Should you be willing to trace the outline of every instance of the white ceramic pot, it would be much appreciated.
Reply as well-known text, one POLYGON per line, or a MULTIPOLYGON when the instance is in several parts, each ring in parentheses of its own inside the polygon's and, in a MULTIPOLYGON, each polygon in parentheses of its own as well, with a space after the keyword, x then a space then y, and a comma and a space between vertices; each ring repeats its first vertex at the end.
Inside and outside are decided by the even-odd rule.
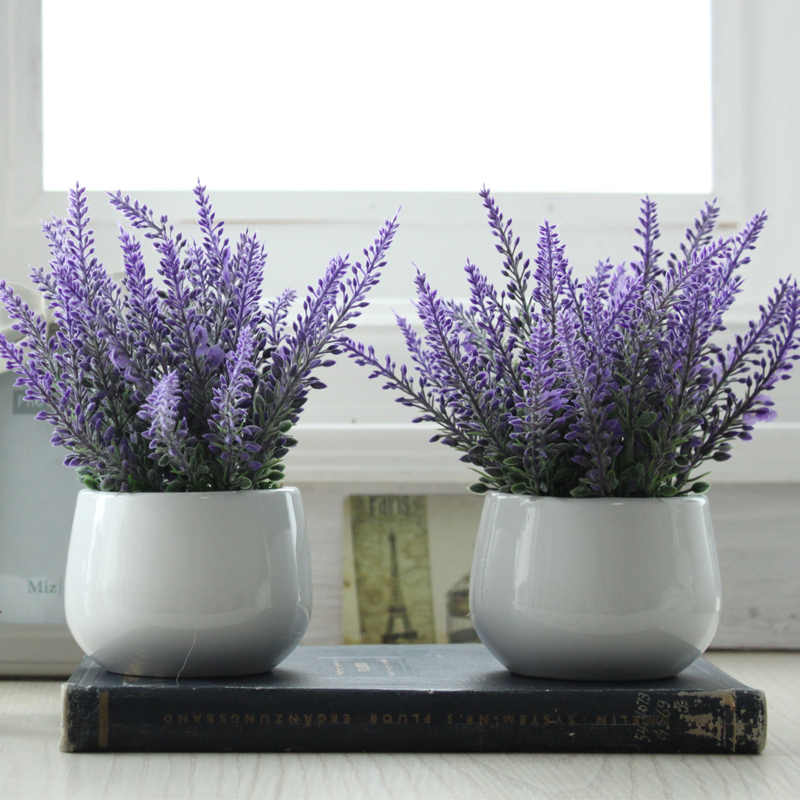
POLYGON ((473 624, 484 645, 511 671, 526 676, 572 679, 642 679, 672 676, 684 669, 708 647, 717 628, 721 603, 720 580, 708 501, 705 497, 567 499, 491 493, 485 499, 471 575, 470 601, 473 624))
POLYGON ((116 493, 82 490, 78 496, 69 548, 65 581, 65 602, 68 627, 81 648, 109 670, 125 674, 170 677, 218 677, 268 672, 295 648, 306 631, 311 611, 311 568, 301 496, 296 487, 265 491, 190 493, 116 493))

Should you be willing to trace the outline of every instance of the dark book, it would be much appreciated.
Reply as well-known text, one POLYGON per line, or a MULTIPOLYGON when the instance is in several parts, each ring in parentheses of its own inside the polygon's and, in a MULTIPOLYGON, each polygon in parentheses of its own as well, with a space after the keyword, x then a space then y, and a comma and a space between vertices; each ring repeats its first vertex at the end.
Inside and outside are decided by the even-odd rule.
POLYGON ((132 678, 107 672, 87 657, 64 686, 62 751, 508 751, 728 753, 759 753, 767 738, 765 694, 741 684, 702 658, 675 678, 621 683, 557 681, 525 678, 508 673, 482 645, 381 645, 299 648, 272 673, 232 679, 188 679, 132 678))

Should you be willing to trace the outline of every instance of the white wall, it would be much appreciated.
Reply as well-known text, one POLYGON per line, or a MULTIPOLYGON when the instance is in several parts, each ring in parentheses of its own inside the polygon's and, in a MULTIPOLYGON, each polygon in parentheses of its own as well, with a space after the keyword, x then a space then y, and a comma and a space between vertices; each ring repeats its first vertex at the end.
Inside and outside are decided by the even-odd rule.
POLYGON ((746 124, 744 140, 745 155, 744 170, 745 204, 752 209, 766 208, 771 216, 750 277, 759 297, 765 295, 776 276, 791 273, 800 277, 800 110, 800 95, 797 82, 800 74, 800 4, 791 0, 769 0, 745 3, 746 24, 751 40, 741 54, 747 68, 747 77, 742 86, 742 102, 746 124))

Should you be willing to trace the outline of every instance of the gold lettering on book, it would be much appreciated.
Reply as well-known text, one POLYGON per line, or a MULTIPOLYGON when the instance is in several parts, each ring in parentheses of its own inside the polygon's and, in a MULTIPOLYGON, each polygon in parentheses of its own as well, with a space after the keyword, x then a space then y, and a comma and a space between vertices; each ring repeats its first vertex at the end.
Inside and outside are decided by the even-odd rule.
MULTIPOLYGON (((166 727, 175 726, 186 727, 217 726, 246 727, 274 727, 291 726, 295 727, 318 728, 352 724, 352 715, 348 712, 322 712, 316 713, 299 711, 270 713, 240 712, 226 711, 206 712, 196 711, 194 712, 166 712, 161 715, 161 724, 166 727)), ((408 715, 398 715, 398 721, 408 715)))
POLYGON ((562 711, 511 713, 482 711, 470 712, 448 712, 445 718, 447 726, 457 726, 487 728, 513 727, 542 728, 559 726, 571 728, 578 727, 646 727, 653 736, 663 739, 668 737, 670 722, 670 704, 666 703, 662 705, 655 704, 647 713, 588 713, 562 711))
MULTIPOLYGON (((659 698, 650 693, 640 691, 629 711, 594 713, 552 709, 548 711, 505 712, 492 709, 475 709, 468 712, 451 711, 442 714, 437 721, 448 726, 471 727, 489 730, 503 728, 552 728, 556 726, 570 728, 632 728, 636 742, 667 741, 677 720, 687 727, 689 734, 718 740, 728 735, 727 717, 713 709, 702 714, 692 713, 694 706, 687 696, 682 696, 673 702, 659 698)), ((376 710, 356 713, 341 711, 313 712, 300 709, 269 712, 195 709, 166 711, 157 717, 164 727, 282 727, 327 728, 353 724, 354 719, 374 727, 390 727, 429 726, 433 724, 433 714, 428 711, 402 710, 376 710)), ((719 693, 719 705, 727 712, 732 701, 728 693, 719 693)), ((106 715, 105 727, 110 728, 106 715)))
MULTIPOLYGON (((368 718, 369 724, 373 726, 411 725, 428 725, 432 724, 432 717, 430 713, 418 712, 370 712, 368 718)), ((351 719, 349 714, 344 714, 344 724, 350 724, 351 719)))

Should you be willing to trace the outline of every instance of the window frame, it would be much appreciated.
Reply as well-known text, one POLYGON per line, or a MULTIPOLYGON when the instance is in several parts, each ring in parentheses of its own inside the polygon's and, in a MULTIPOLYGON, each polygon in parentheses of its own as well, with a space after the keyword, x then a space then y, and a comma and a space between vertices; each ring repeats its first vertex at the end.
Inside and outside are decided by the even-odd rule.
MULTIPOLYGON (((7 140, 5 150, 11 161, 3 193, 11 228, 24 227, 62 209, 63 192, 42 190, 42 81, 41 0, 4 0, 6 40, 7 140)), ((380 223, 384 209, 402 207, 405 225, 457 225, 468 219, 475 202, 473 192, 440 192, 214 191, 215 200, 226 208, 226 221, 230 224, 282 225, 303 223, 318 224, 380 223)), ((712 140, 714 193, 720 200, 723 211, 722 225, 736 225, 742 218, 744 183, 744 136, 743 115, 736 88, 746 81, 745 47, 744 0, 712 0, 712 140)), ((519 217, 537 220, 547 216, 592 220, 592 227, 616 223, 640 199, 632 193, 515 193, 502 194, 519 217)), ((685 226, 706 195, 695 193, 658 195, 662 227, 685 226)), ((137 196, 167 214, 178 224, 192 222, 187 213, 186 193, 173 191, 137 192, 137 196)), ((93 214, 98 224, 117 220, 103 202, 95 202, 93 214)), ((103 197, 102 192, 89 192, 90 203, 103 197)))

